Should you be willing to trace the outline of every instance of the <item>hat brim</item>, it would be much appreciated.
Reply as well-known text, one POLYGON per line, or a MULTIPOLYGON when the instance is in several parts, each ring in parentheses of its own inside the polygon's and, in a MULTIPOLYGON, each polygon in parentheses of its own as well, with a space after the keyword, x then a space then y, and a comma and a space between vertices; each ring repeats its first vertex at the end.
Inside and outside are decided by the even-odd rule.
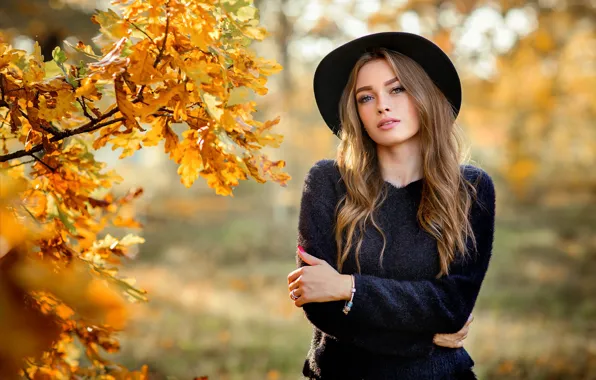
POLYGON ((313 84, 315 99, 319 110, 328 127, 338 136, 341 128, 339 113, 340 99, 354 65, 363 54, 379 48, 384 48, 398 52, 412 59, 422 67, 437 87, 441 90, 453 107, 456 117, 459 112, 462 98, 461 83, 457 71, 449 57, 436 45, 429 40, 419 35, 403 32, 384 32, 369 35, 353 40, 335 49, 323 58, 315 71, 313 84))

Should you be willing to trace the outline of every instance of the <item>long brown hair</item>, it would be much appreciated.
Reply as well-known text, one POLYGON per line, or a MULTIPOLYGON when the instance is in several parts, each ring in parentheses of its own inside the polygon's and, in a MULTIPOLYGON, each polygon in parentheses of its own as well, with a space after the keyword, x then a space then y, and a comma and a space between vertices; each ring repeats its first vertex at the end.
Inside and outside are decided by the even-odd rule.
POLYGON ((415 104, 418 113, 424 177, 421 202, 417 214, 420 226, 436 239, 439 253, 441 270, 437 277, 449 274, 449 264, 456 258, 456 252, 467 254, 466 244, 468 237, 475 243, 468 215, 475 192, 473 187, 464 177, 459 165, 465 160, 460 129, 455 122, 455 113, 447 99, 418 64, 402 54, 384 49, 364 54, 354 66, 340 101, 341 139, 337 154, 337 164, 348 192, 337 202, 335 236, 338 253, 337 263, 340 272, 354 245, 357 267, 360 272, 359 255, 366 227, 372 225, 383 237, 383 247, 380 260, 381 264, 386 244, 386 237, 374 218, 374 213, 387 197, 387 190, 379 165, 375 143, 365 131, 359 118, 354 91, 359 70, 370 61, 384 59, 391 65, 402 85, 415 104))

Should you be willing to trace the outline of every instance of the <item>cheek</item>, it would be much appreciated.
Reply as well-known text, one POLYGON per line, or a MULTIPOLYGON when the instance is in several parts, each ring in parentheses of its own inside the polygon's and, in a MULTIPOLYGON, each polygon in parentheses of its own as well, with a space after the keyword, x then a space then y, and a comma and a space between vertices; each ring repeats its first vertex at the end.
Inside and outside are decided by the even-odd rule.
POLYGON ((375 124, 376 119, 375 110, 371 107, 367 105, 361 105, 359 106, 358 107, 358 113, 361 120, 364 126, 367 131, 375 124))

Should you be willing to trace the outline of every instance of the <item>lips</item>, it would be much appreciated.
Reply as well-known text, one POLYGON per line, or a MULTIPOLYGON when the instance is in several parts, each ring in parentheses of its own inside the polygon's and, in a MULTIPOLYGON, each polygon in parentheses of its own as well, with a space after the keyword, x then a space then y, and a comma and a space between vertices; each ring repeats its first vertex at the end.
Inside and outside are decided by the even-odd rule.
POLYGON ((377 124, 378 128, 383 129, 387 129, 391 128, 401 121, 399 119, 391 118, 384 118, 377 124))

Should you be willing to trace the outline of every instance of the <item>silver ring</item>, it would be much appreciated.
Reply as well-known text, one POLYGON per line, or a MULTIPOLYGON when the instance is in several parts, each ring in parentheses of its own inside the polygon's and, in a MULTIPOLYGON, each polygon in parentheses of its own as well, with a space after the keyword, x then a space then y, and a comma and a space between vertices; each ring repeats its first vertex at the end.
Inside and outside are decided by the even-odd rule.
POLYGON ((290 296, 294 301, 298 299, 299 297, 300 296, 296 296, 294 292, 295 292, 296 289, 295 289, 290 292, 290 296))

